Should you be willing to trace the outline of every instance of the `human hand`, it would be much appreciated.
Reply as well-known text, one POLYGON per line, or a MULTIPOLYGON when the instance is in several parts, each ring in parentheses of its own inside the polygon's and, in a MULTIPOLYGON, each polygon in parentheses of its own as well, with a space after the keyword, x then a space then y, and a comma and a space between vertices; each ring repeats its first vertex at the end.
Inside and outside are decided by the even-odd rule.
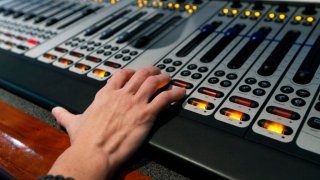
POLYGON ((119 70, 96 95, 92 103, 83 114, 75 115, 60 107, 54 108, 52 112, 59 124, 65 127, 70 137, 71 147, 66 150, 57 160, 49 173, 55 175, 61 174, 67 177, 72 177, 76 179, 101 179, 110 178, 117 167, 133 153, 141 144, 146 137, 154 122, 158 113, 165 107, 171 103, 179 100, 185 96, 185 90, 179 88, 162 92, 151 100, 151 98, 158 89, 170 81, 170 76, 166 74, 162 74, 158 68, 154 67, 147 67, 136 72, 132 70, 119 70))

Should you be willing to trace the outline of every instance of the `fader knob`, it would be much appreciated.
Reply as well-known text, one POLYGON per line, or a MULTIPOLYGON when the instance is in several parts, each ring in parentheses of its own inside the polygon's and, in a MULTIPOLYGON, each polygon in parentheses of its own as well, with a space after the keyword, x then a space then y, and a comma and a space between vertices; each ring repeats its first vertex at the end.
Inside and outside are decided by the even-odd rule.
POLYGON ((283 4, 280 4, 278 8, 277 7, 276 12, 285 13, 289 11, 288 5, 285 3, 281 3, 283 4))
POLYGON ((239 1, 241 0, 234 0, 232 6, 231 4, 231 8, 241 8, 242 6, 241 2, 239 1))
POLYGON ((317 13, 316 8, 315 10, 315 5, 311 4, 307 4, 309 5, 306 5, 305 9, 302 13, 305 15, 313 15, 317 13))

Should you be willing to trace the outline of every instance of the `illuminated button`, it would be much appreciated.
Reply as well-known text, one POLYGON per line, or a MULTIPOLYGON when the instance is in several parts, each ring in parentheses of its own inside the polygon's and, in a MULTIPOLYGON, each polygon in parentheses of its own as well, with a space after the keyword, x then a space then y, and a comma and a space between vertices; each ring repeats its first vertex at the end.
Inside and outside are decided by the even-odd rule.
POLYGON ((220 111, 221 114, 226 116, 234 120, 241 121, 246 121, 250 120, 250 116, 249 115, 242 112, 238 111, 228 108, 222 108, 220 111))
POLYGON ((286 19, 286 15, 284 14, 280 14, 278 18, 278 19, 282 21, 286 19))
POLYGON ((61 58, 57 61, 60 63, 61 63, 65 65, 69 65, 73 63, 74 62, 70 60, 65 58, 61 58))
POLYGON ((299 22, 303 20, 303 17, 299 15, 296 15, 298 16, 294 16, 296 17, 294 18, 296 22, 299 22))
POLYGON ((236 9, 234 9, 231 11, 232 15, 237 15, 238 14, 238 10, 236 9))
POLYGON ((190 83, 180 80, 174 79, 176 80, 172 80, 171 84, 175 86, 181 87, 182 88, 189 89, 193 88, 193 85, 190 83))
POLYGON ((270 13, 269 15, 268 13, 268 17, 270 20, 274 20, 272 19, 276 18, 276 14, 274 13, 270 13))
POLYGON ((274 132, 278 134, 285 135, 291 135, 293 132, 292 128, 291 128, 280 123, 275 122, 268 120, 262 119, 264 120, 259 120, 258 123, 259 126, 268 130, 272 132, 274 132))
POLYGON ((225 8, 222 10, 222 12, 225 16, 226 15, 229 13, 229 9, 225 8))
POLYGON ((307 17, 306 20, 308 23, 312 23, 316 20, 312 17, 307 17))
POLYGON ((201 109, 206 110, 210 110, 214 108, 214 105, 213 104, 206 101, 195 98, 190 98, 188 101, 188 103, 201 109))
POLYGON ((47 53, 46 53, 42 56, 49 60, 54 60, 58 57, 57 56, 47 53))
POLYGON ((202 87, 198 89, 198 92, 212 97, 220 98, 224 96, 224 93, 223 93, 219 91, 208 88, 202 87))
POLYGON ((116 69, 121 67, 121 65, 113 62, 108 61, 103 64, 106 66, 110 66, 108 67, 116 68, 116 69))
POLYGON ((257 11, 255 13, 254 11, 254 16, 257 18, 261 16, 261 13, 257 11))
POLYGON ((297 120, 300 119, 300 115, 298 113, 285 109, 278 107, 272 106, 270 106, 266 108, 266 110, 268 113, 276 115, 282 117, 293 120, 297 120))
POLYGON ((178 4, 174 4, 174 8, 179 9, 180 8, 180 4, 176 3, 178 4))
POLYGON ((96 63, 98 63, 102 61, 101 59, 93 56, 88 56, 87 55, 86 60, 96 63))
POLYGON ((68 51, 68 50, 63 48, 57 47, 55 47, 54 50, 58 52, 65 53, 69 52, 68 51))
POLYGON ((38 41, 35 39, 29 39, 27 42, 29 43, 27 44, 36 45, 38 44, 38 41))
POLYGON ((251 16, 251 11, 248 10, 244 12, 244 16, 247 17, 251 16))
POLYGON ((172 8, 173 7, 173 3, 168 3, 167 6, 168 8, 172 8))
POLYGON ((314 117, 313 117, 309 119, 307 123, 310 127, 320 130, 320 118, 314 117))
POLYGON ((234 103, 249 107, 253 108, 257 108, 259 105, 257 102, 252 100, 237 96, 233 96, 229 98, 230 101, 234 103))
POLYGON ((80 63, 76 63, 75 66, 77 68, 84 72, 85 71, 87 71, 91 69, 91 67, 87 65, 80 63))
POLYGON ((106 77, 110 75, 110 73, 104 70, 99 69, 95 69, 93 72, 93 74, 94 74, 100 77, 106 77))
POLYGON ((75 51, 71 51, 70 54, 72 56, 74 56, 80 58, 84 56, 83 54, 75 51))

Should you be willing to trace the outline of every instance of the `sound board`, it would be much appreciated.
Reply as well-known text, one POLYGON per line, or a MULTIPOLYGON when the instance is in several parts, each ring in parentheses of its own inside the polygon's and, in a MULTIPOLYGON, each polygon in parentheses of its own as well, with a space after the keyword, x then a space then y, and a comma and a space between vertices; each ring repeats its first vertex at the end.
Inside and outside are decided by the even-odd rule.
POLYGON ((57 105, 65 107, 76 113, 82 113, 93 99, 95 94, 117 70, 124 68, 138 69, 153 64, 172 77, 169 89, 180 87, 188 90, 185 99, 166 110, 158 117, 157 124, 148 142, 148 148, 153 158, 189 176, 208 178, 247 179, 269 179, 273 178, 296 179, 318 179, 320 167, 320 16, 319 1, 249 1, 161 0, 112 0, 107 2, 47 0, 1 0, 0 8, 0 86, 41 105, 49 109, 57 105))

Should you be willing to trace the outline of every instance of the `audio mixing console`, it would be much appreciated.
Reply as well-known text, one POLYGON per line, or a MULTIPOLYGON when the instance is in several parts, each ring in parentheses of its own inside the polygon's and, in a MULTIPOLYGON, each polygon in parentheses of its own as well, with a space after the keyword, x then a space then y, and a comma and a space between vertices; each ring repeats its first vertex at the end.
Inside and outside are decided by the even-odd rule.
POLYGON ((170 74, 172 78, 168 88, 184 88, 188 91, 186 98, 168 109, 159 116, 157 125, 149 141, 149 147, 153 158, 187 175, 206 178, 259 179, 283 178, 288 179, 318 179, 320 170, 320 16, 319 1, 277 1, 248 1, 162 0, 126 0, 120 1, 112 0, 107 2, 47 0, 1 0, 0 8, 0 86, 48 108, 58 105, 63 106, 76 113, 80 113, 90 104, 95 94, 117 70, 124 68, 136 69, 152 65, 159 67, 162 72, 170 74), (188 174, 190 168, 194 174, 188 174))

